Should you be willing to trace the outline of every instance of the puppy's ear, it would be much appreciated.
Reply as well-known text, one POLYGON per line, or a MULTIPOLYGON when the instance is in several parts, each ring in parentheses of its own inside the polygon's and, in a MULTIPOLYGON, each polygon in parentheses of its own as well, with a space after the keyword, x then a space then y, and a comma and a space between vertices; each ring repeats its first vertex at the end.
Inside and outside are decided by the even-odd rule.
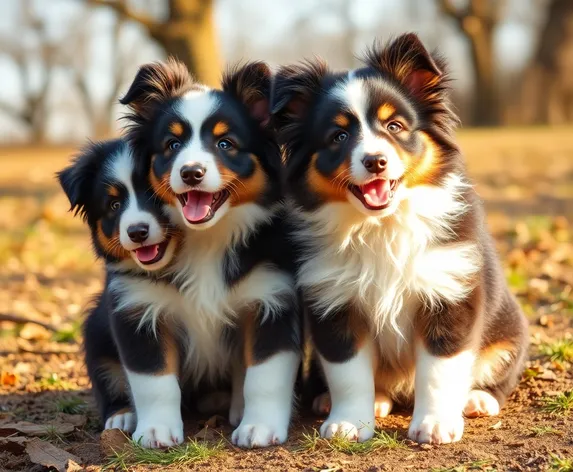
POLYGON ((143 65, 139 70, 127 93, 119 100, 121 104, 129 106, 135 113, 140 115, 145 116, 151 111, 157 102, 169 99, 183 94, 193 88, 194 83, 190 74, 186 66, 182 63, 173 58, 169 58, 166 62, 156 62, 143 65))
POLYGON ((275 78, 274 88, 271 111, 276 120, 279 128, 293 121, 299 121, 305 118, 308 112, 310 106, 321 89, 323 79, 328 72, 328 68, 325 62, 320 59, 312 61, 306 61, 297 65, 285 66, 280 68, 275 78))
POLYGON ((230 70, 223 75, 222 86, 223 90, 231 94, 245 105, 254 119, 264 127, 268 125, 270 118, 270 102, 272 73, 268 65, 264 62, 256 61, 230 70))
POLYGON ((83 220, 87 219, 87 206, 93 193, 94 185, 94 181, 102 159, 100 146, 95 143, 90 143, 83 149, 70 166, 57 173, 58 180, 70 203, 70 210, 76 215, 80 214, 83 220))
POLYGON ((418 98, 423 99, 435 89, 441 87, 445 78, 444 63, 438 58, 434 58, 426 49, 416 34, 410 33, 400 36, 382 48, 377 44, 367 52, 364 60, 368 65, 397 80, 410 92, 418 98))

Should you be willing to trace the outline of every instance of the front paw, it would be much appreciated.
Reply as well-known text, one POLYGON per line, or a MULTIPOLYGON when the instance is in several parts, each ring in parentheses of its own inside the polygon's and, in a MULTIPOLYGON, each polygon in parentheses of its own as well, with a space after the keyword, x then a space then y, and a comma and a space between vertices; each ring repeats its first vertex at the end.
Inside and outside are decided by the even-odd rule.
POLYGON ((182 443, 184 439, 183 430, 183 424, 181 420, 178 421, 165 422, 143 423, 138 422, 137 428, 131 437, 142 446, 146 448, 165 448, 175 446, 182 443))
POLYGON ((464 428, 464 421, 462 415, 416 415, 415 413, 410 425, 408 435, 410 439, 419 443, 440 444, 445 444, 459 441, 462 437, 464 428))
POLYGON ((134 430, 136 425, 136 421, 135 414, 131 410, 125 409, 118 411, 109 417, 108 417, 105 423, 104 430, 113 429, 119 429, 127 433, 132 433, 134 430))
POLYGON ((236 430, 232 433, 232 443, 240 447, 249 448, 266 447, 272 445, 282 444, 286 441, 288 433, 288 424, 284 425, 274 425, 262 423, 258 423, 252 424, 247 421, 243 421, 236 430))
POLYGON ((333 413, 329 417, 321 426, 320 431, 321 436, 327 439, 331 439, 335 436, 339 436, 352 441, 362 442, 372 438, 374 434, 375 419, 373 415, 351 415, 337 414, 333 413))

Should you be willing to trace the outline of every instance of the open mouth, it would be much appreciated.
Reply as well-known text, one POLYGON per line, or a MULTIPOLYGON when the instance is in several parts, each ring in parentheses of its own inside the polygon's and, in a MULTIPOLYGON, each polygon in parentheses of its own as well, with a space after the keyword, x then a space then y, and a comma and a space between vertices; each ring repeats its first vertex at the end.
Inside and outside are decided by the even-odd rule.
POLYGON ((139 262, 144 265, 150 265, 154 263, 158 262, 162 259, 164 255, 169 242, 169 240, 166 240, 158 244, 154 244, 140 247, 134 250, 135 255, 139 262))
POLYGON ((395 193, 395 191, 399 183, 399 180, 375 179, 363 185, 359 186, 352 184, 349 185, 349 190, 360 200, 364 207, 370 210, 381 210, 387 208, 391 203, 395 193))
POLYGON ((213 218, 216 212, 223 204, 229 196, 229 192, 224 190, 214 193, 193 190, 182 194, 178 195, 179 201, 181 202, 183 214, 187 221, 192 224, 198 224, 206 222, 213 218))

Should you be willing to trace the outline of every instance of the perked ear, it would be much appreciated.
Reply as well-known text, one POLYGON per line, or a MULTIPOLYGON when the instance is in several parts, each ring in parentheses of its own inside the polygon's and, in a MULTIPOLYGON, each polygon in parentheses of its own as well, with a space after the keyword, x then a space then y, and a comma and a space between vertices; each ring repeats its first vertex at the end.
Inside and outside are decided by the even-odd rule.
POLYGON ((276 116, 280 126, 281 122, 292 120, 300 120, 304 118, 312 102, 321 89, 322 80, 328 72, 328 68, 325 62, 319 58, 314 61, 306 61, 301 64, 281 67, 275 77, 274 89, 272 103, 272 114, 276 116))
POLYGON ((256 61, 232 69, 225 73, 222 80, 222 87, 224 91, 231 94, 245 105, 254 119, 264 128, 268 125, 270 118, 270 100, 272 73, 267 63, 256 61))
POLYGON ((422 99, 434 88, 440 85, 445 76, 442 64, 438 64, 424 46, 417 35, 413 33, 409 33, 399 36, 383 49, 376 45, 366 53, 365 62, 370 66, 397 79, 407 89, 415 96, 422 99))
POLYGON ((182 95, 193 87, 193 80, 186 66, 182 63, 173 58, 169 58, 166 62, 156 62, 143 65, 139 70, 127 93, 119 100, 121 104, 128 105, 136 114, 145 115, 158 102, 182 95))
POLYGON ((57 173, 58 180, 70 203, 70 209, 75 215, 80 214, 84 220, 87 218, 86 207, 93 190, 94 182, 101 157, 99 153, 99 146, 95 143, 89 143, 74 160, 72 165, 57 173))

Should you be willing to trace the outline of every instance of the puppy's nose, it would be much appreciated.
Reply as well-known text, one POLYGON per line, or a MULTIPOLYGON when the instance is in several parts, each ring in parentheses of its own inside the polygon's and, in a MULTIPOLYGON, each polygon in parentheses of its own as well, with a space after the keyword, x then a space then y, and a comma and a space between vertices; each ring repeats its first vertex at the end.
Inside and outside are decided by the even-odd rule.
POLYGON ((180 173, 181 178, 185 184, 191 186, 195 186, 201 183, 205 175, 206 171, 205 167, 199 164, 195 164, 193 165, 186 165, 181 168, 180 173))
POLYGON ((129 237, 133 242, 138 243, 143 243, 147 238, 149 234, 149 225, 146 223, 141 223, 137 224, 131 225, 127 228, 127 233, 129 237))
POLYGON ((387 163, 387 158, 383 155, 366 155, 362 161, 364 166, 368 172, 376 174, 384 171, 386 167, 387 163))

